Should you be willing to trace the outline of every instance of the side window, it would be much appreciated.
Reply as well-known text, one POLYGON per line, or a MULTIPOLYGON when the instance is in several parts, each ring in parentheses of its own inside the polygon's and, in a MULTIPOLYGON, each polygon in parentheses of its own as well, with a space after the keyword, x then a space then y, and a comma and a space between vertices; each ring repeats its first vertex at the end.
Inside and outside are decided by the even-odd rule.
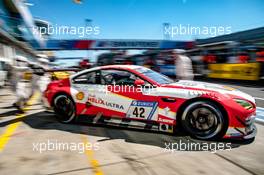
POLYGON ((102 84, 109 85, 124 85, 133 86, 136 79, 141 79, 134 74, 130 72, 121 70, 108 69, 106 70, 101 70, 101 80, 102 84))
POLYGON ((100 72, 98 71, 92 71, 94 72, 89 72, 78 76, 73 79, 73 83, 78 84, 99 84, 101 83, 100 78, 100 72))

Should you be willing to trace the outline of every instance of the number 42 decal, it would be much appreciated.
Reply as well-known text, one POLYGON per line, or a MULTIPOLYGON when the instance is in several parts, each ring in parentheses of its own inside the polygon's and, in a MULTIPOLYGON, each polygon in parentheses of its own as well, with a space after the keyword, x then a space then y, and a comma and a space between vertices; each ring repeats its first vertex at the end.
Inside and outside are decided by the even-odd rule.
POLYGON ((133 100, 130 105, 128 110, 127 113, 126 117, 129 118, 133 118, 151 120, 152 117, 157 109, 158 103, 154 101, 143 101, 133 100))
POLYGON ((134 117, 136 117, 145 118, 144 113, 145 113, 145 109, 142 107, 135 107, 133 113, 134 117))

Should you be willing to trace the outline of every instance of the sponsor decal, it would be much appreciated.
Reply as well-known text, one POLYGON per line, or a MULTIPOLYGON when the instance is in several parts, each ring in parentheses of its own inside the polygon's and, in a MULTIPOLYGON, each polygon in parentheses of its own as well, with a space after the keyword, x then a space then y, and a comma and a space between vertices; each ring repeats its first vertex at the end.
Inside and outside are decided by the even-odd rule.
POLYGON ((76 95, 76 99, 79 100, 83 100, 85 95, 84 94, 83 92, 78 92, 76 95))
POLYGON ((151 119, 155 112, 157 108, 158 104, 157 102, 143 101, 141 101, 133 100, 128 110, 127 115, 126 117, 131 118, 139 118, 144 119, 151 120, 151 119))
POLYGON ((97 98, 94 96, 90 96, 89 95, 88 100, 87 102, 94 103, 106 106, 111 108, 115 108, 120 110, 124 110, 124 106, 116 103, 108 102, 103 99, 99 98, 97 98))
POLYGON ((159 117, 158 121, 161 122, 172 124, 174 123, 174 120, 170 119, 163 118, 159 117))
POLYGON ((134 100, 131 105, 132 106, 136 106, 149 107, 153 107, 156 102, 152 102, 142 101, 136 101, 134 100))
POLYGON ((171 108, 168 107, 164 108, 165 114, 165 115, 169 115, 170 109, 171 108))
POLYGON ((158 48, 160 43, 161 42, 153 41, 134 41, 124 40, 122 41, 98 41, 97 46, 97 48, 103 47, 118 48, 158 48))

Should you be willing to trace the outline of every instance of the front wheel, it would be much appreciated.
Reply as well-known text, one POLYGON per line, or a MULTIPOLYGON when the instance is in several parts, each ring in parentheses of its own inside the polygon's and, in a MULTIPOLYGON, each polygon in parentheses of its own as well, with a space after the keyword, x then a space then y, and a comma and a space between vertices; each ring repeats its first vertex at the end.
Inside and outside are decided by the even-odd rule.
POLYGON ((75 118, 76 115, 75 110, 75 105, 73 101, 68 95, 62 94, 55 97, 53 102, 54 106, 54 110, 56 115, 56 117, 60 122, 64 123, 68 123, 72 122, 75 118))
POLYGON ((196 138, 205 140, 214 139, 221 137, 222 137, 224 132, 227 121, 226 121, 222 112, 219 108, 218 106, 213 103, 206 101, 198 101, 190 104, 186 107, 182 114, 181 119, 181 123, 184 129, 192 136, 196 138))

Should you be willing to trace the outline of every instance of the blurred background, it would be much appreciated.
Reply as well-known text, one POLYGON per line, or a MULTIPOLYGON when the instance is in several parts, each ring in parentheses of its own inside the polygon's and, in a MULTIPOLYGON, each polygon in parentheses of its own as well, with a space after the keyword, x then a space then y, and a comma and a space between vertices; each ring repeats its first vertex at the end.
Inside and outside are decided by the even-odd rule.
POLYGON ((264 136, 263 132, 264 114, 264 12, 264 0, 224 0, 220 1, 206 0, 202 1, 190 0, 51 0, 0 0, 0 135, 0 173, 14 173, 14 166, 19 169, 18 174, 84 174, 121 174, 124 170, 131 174, 186 174, 190 173, 199 174, 209 174, 213 172, 219 174, 264 174, 263 157, 264 136), (230 86, 244 91, 255 97, 257 104, 257 125, 259 132, 256 140, 253 144, 240 146, 231 151, 225 151, 215 154, 199 152, 183 152, 179 151, 174 154, 163 153, 164 141, 177 142, 182 139, 186 141, 192 138, 162 135, 126 130, 119 130, 90 126, 63 125, 54 121, 52 114, 45 113, 40 98, 29 104, 28 99, 36 95, 36 91, 43 91, 50 81, 66 78, 70 75, 84 69, 110 64, 118 64, 141 65, 150 68, 174 79, 192 79, 207 82, 213 82, 230 86), (67 152, 51 152, 43 154, 32 152, 32 143, 49 139, 71 142, 82 142, 81 134, 85 134, 92 143, 100 142, 100 152, 90 153, 83 155, 67 152), (192 76, 185 77, 176 69, 180 70, 179 55, 188 56, 188 73, 192 76), (18 129, 14 129, 18 123, 22 125, 18 129), (30 106, 25 113, 24 106, 30 106), (219 32, 210 33, 212 29, 219 32), (181 33, 182 26, 185 32, 181 33))
POLYGON ((175 59, 173 55, 173 49, 186 49, 186 54, 191 60, 195 78, 213 78, 257 81, 263 79, 263 42, 264 32, 262 14, 263 16, 262 2, 258 1, 238 3, 232 0, 217 4, 217 3, 209 1, 200 4, 192 1, 167 1, 163 3, 157 1, 149 6, 150 1, 141 2, 134 0, 126 2, 115 0, 111 3, 104 1, 47 1, 2 1, 1 2, 1 73, 1 85, 6 78, 5 71, 6 64, 13 64, 16 55, 27 57, 28 62, 36 63, 41 56, 48 59, 51 68, 76 68, 112 64, 135 64, 148 66, 168 76, 175 77, 176 72, 175 59), (138 41, 152 42, 151 40, 159 41, 160 47, 151 48, 141 47, 125 47, 115 47, 103 46, 104 42, 99 39, 111 39, 115 41, 122 39, 126 42, 131 43, 138 41), (82 35, 69 31, 71 27, 77 28, 84 27, 97 28, 98 33, 91 33, 82 35), (170 33, 165 30, 175 28, 179 31, 179 26, 185 26, 184 32, 189 28, 199 28, 199 33, 196 29, 188 33, 170 33), (213 28, 229 28, 228 34, 222 31, 211 35, 208 31, 202 33, 203 28, 213 28), (77 43, 81 40, 97 40, 97 46, 89 46, 79 47, 77 43), (187 42, 179 45, 166 47, 168 43, 176 41, 187 42), (117 11, 123 14, 118 21, 117 11), (68 14, 67 10, 78 13, 68 14), (207 6, 214 9, 206 9, 207 6), (60 30, 63 26, 67 28, 60 30), (157 12, 157 14, 150 13, 157 12))

